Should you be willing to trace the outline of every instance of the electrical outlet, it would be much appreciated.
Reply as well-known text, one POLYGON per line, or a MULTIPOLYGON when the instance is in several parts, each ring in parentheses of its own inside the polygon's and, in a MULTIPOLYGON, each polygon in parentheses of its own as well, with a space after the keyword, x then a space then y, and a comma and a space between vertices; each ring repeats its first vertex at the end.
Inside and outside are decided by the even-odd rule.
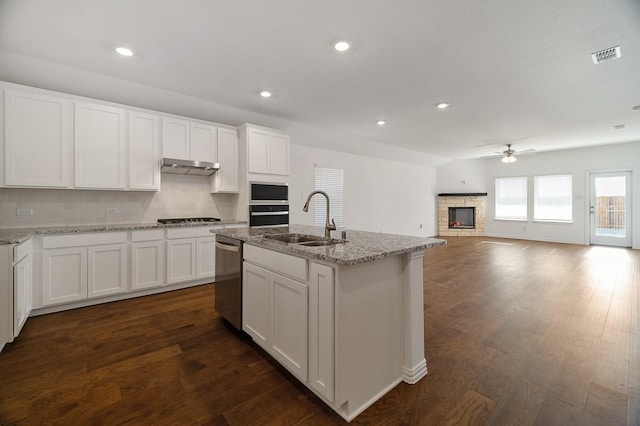
POLYGON ((108 214, 117 214, 118 212, 118 208, 114 207, 109 208, 109 207, 105 209, 107 215, 108 214))
POLYGON ((33 208, 18 208, 16 211, 16 216, 33 216, 33 208))

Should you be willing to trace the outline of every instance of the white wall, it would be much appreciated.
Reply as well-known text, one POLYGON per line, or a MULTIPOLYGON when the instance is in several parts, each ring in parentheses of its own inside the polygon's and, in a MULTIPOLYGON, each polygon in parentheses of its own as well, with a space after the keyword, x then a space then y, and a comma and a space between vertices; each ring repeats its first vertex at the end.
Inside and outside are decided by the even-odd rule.
POLYGON ((302 212, 302 208, 309 193, 315 189, 315 166, 344 169, 344 228, 352 229, 420 236, 432 236, 436 234, 436 172, 434 168, 360 156, 298 145, 291 145, 290 218, 292 223, 314 225, 314 202, 307 213, 302 212))
POLYGON ((485 234, 488 236, 581 244, 589 244, 589 174, 593 172, 614 171, 633 171, 632 192, 632 215, 631 222, 634 248, 640 248, 640 142, 540 153, 534 156, 522 156, 517 162, 507 165, 497 159, 453 161, 437 169, 437 192, 474 192, 460 186, 459 181, 473 178, 472 186, 480 192, 488 192, 485 234), (533 222, 533 175, 571 174, 573 178, 573 224, 533 222), (495 221, 495 199, 494 187, 495 177, 529 176, 529 220, 525 222, 495 221), (478 184, 478 180, 484 180, 483 186, 478 184))

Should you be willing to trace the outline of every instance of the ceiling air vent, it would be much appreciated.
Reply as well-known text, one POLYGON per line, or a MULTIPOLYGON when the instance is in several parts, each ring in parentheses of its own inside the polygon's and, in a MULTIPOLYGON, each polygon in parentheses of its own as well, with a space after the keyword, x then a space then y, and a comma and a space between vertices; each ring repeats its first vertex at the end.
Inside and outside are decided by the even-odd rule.
POLYGON ((619 58, 621 57, 620 46, 617 46, 593 53, 591 55, 594 64, 600 63, 619 58))

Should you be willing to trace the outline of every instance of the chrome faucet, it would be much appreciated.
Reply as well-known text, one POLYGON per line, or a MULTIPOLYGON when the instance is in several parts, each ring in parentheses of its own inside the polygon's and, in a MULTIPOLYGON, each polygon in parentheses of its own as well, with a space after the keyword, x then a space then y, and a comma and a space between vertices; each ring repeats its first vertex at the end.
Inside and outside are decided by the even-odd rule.
POLYGON ((326 192, 318 190, 314 190, 316 191, 311 192, 308 197, 304 205, 303 210, 304 212, 308 212, 310 200, 315 194, 319 194, 323 195, 326 199, 326 216, 325 233, 325 237, 330 238, 332 230, 337 230, 336 225, 334 220, 329 221, 330 215, 330 202, 329 197, 326 192))

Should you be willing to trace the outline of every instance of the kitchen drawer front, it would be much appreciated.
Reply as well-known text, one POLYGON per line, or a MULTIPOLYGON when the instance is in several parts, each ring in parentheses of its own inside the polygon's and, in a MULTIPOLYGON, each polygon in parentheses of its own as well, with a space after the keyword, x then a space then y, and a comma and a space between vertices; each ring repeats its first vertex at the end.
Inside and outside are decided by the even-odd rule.
POLYGON ((152 229, 150 230, 138 230, 132 231, 132 242, 155 241, 160 240, 164 240, 164 229, 152 229))
POLYGON ((197 226, 195 227, 173 228, 167 229, 167 239, 191 238, 202 237, 209 237, 213 235, 209 230, 217 230, 225 228, 221 225, 213 227, 211 226, 201 227, 197 226))
POLYGON ((286 254, 271 250, 258 247, 251 245, 245 244, 243 250, 244 256, 244 260, 269 269, 275 272, 289 276, 301 281, 308 281, 308 261, 303 258, 286 254))
POLYGON ((86 233, 62 235, 43 236, 42 241, 42 249, 62 248, 107 244, 126 243, 127 241, 127 231, 123 232, 86 233))
POLYGON ((14 262, 17 262, 29 254, 33 252, 33 243, 31 239, 29 239, 13 247, 14 253, 14 262))

